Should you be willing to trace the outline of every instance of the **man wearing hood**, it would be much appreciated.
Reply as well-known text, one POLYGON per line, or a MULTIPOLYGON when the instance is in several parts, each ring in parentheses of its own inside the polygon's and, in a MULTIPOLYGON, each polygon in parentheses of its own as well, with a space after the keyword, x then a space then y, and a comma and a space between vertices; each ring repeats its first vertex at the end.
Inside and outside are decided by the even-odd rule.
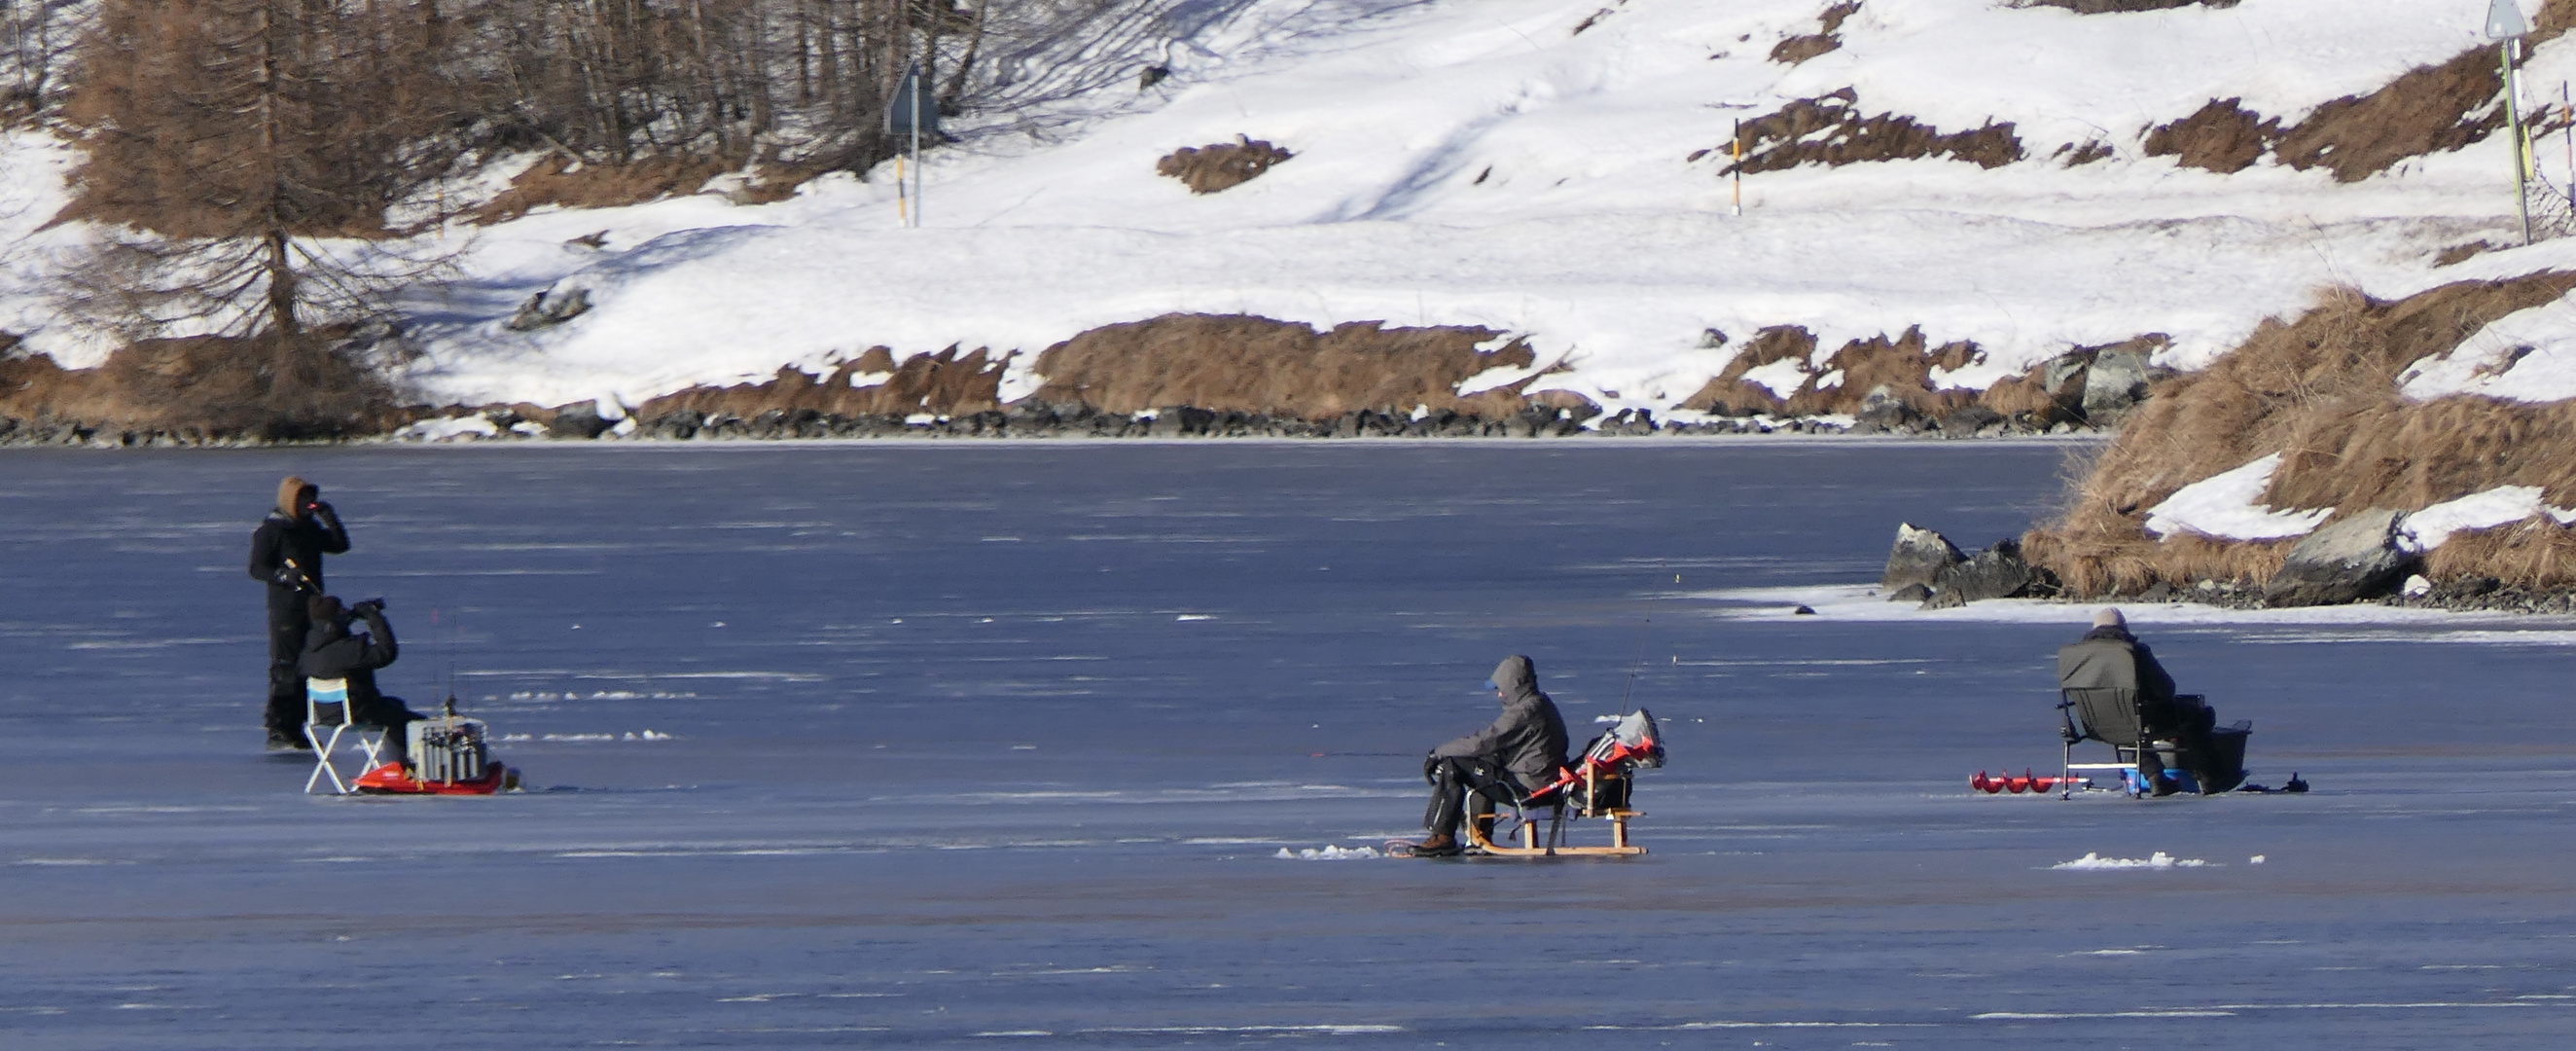
MULTIPOLYGON (((2230 776, 2211 739, 2216 716, 2201 697, 2177 694, 2174 681, 2149 648, 2127 629, 2124 615, 2116 608, 2104 608, 2094 616, 2090 630, 2077 642, 2058 650, 2061 688, 2133 688, 2138 692, 2145 730, 2151 738, 2173 740, 2180 766, 2191 773, 2204 794, 2231 789, 2243 775, 2230 776)), ((2137 767, 2142 781, 2154 795, 2170 795, 2178 789, 2165 775, 2161 758, 2151 749, 2141 749, 2137 767)))
POLYGON ((269 749, 309 748, 299 729, 303 720, 304 688, 297 666, 311 628, 306 599, 323 593, 323 555, 348 552, 348 535, 330 505, 319 500, 318 486, 290 475, 279 483, 275 505, 253 535, 248 570, 250 576, 266 584, 269 640, 269 690, 264 717, 269 749))
POLYGON ((399 656, 398 641, 383 614, 381 600, 364 601, 344 611, 338 598, 317 594, 308 598, 307 607, 311 627, 297 665, 303 677, 345 680, 352 723, 385 727, 388 757, 400 762, 405 746, 407 725, 423 716, 410 710, 401 698, 382 695, 375 681, 374 672, 393 663, 399 656), (352 632, 349 626, 352 619, 365 621, 366 632, 352 632))
POLYGON ((1424 821, 1431 835, 1411 848, 1415 856, 1450 856, 1464 851, 1455 835, 1473 795, 1493 799, 1522 799, 1533 789, 1553 783, 1565 762, 1568 736, 1560 714, 1550 698, 1536 688, 1533 661, 1516 654, 1501 661, 1489 681, 1502 705, 1502 713, 1489 727, 1437 746, 1425 759, 1424 776, 1435 787, 1424 821))

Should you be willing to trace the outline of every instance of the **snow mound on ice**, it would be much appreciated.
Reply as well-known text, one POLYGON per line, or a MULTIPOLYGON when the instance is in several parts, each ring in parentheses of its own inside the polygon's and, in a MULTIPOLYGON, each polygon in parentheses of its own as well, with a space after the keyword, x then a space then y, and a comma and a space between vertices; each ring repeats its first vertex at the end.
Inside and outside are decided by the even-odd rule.
POLYGON ((1386 856, 1376 849, 1369 847, 1345 848, 1334 845, 1328 845, 1318 848, 1305 848, 1293 850, 1283 846, 1273 857, 1284 860, 1327 861, 1376 859, 1386 856))
POLYGON ((2090 851, 2081 858, 2049 866, 2053 870, 2115 870, 2213 867, 2212 863, 2199 859, 2178 859, 2162 851, 2157 851, 2145 859, 2106 858, 2090 851))
POLYGON ((495 438, 502 434, 500 429, 492 420, 480 415, 463 416, 419 421, 395 431, 394 439, 410 441, 441 442, 495 438))
POLYGON ((2258 502, 2283 458, 2276 453, 2183 487, 2149 511, 2144 529, 2160 538, 2185 531, 2216 539, 2267 540, 2301 536, 2315 530, 2331 513, 2331 509, 2275 511, 2258 502))

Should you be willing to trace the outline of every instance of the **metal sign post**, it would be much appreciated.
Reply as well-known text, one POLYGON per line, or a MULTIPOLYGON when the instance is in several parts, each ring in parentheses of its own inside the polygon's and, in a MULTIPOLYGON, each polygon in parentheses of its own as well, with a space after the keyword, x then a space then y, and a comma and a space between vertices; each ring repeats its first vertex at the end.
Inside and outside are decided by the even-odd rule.
POLYGON ((902 154, 898 155, 898 194, 899 212, 906 227, 919 227, 922 215, 923 179, 920 151, 924 130, 934 135, 938 132, 937 102, 928 95, 927 79, 917 64, 907 68, 886 111, 887 134, 908 136, 909 169, 902 154))
POLYGON ((2532 231, 2528 208, 2529 150, 2520 118, 2516 61, 2520 56, 2520 38, 2529 32, 2529 25, 2515 0, 2492 0, 2486 20, 2486 35, 2499 42, 2500 58, 2512 145, 2517 204, 2525 247, 2532 243, 2532 231))

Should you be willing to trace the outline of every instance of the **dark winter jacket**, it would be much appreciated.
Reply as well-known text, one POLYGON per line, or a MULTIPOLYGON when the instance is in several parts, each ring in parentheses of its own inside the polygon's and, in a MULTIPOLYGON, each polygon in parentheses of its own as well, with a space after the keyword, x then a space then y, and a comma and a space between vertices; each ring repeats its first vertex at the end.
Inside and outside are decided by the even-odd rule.
POLYGON ((2061 688, 2120 688, 2137 689, 2152 720, 2172 710, 2176 684, 2145 644, 2138 641, 2125 628, 2114 626, 2092 628, 2078 642, 2058 650, 2058 664, 2061 688))
POLYGON ((345 553, 351 548, 346 532, 329 505, 317 505, 312 515, 298 515, 296 506, 305 484, 292 476, 281 486, 280 507, 270 512, 253 535, 248 568, 249 576, 269 585, 268 600, 273 608, 298 607, 304 600, 295 575, 299 570, 314 594, 323 591, 323 555, 345 553))
POLYGON ((1503 766, 1527 789, 1549 784, 1565 764, 1567 734, 1562 717, 1549 697, 1536 689, 1534 667, 1529 657, 1516 655, 1505 659, 1494 672, 1491 679, 1503 692, 1502 713, 1489 727, 1438 746, 1431 754, 1436 758, 1483 758, 1503 766))
POLYGON ((394 663, 400 654, 396 637, 381 612, 368 607, 356 615, 365 621, 367 632, 351 633, 345 620, 318 621, 311 627, 298 667, 304 676, 316 679, 345 679, 353 710, 364 719, 385 702, 374 681, 374 671, 394 663))

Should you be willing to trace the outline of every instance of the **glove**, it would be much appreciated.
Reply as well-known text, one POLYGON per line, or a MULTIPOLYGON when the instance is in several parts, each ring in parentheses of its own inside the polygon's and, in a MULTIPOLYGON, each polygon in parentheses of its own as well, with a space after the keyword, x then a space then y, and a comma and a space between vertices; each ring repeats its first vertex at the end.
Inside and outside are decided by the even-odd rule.
POLYGON ((1423 777, 1427 784, 1437 785, 1438 781, 1441 758, 1435 754, 1427 755, 1423 763, 1422 770, 1423 777))
POLYGON ((291 566, 281 566, 271 575, 271 582, 277 585, 301 589, 305 583, 305 578, 301 571, 291 566))
POLYGON ((311 506, 311 513, 318 519, 323 520, 326 524, 331 521, 336 520, 336 513, 330 504, 316 500, 311 506))
POLYGON ((356 615, 363 616, 381 613, 385 605, 385 600, 381 597, 364 600, 349 607, 349 612, 356 615))

